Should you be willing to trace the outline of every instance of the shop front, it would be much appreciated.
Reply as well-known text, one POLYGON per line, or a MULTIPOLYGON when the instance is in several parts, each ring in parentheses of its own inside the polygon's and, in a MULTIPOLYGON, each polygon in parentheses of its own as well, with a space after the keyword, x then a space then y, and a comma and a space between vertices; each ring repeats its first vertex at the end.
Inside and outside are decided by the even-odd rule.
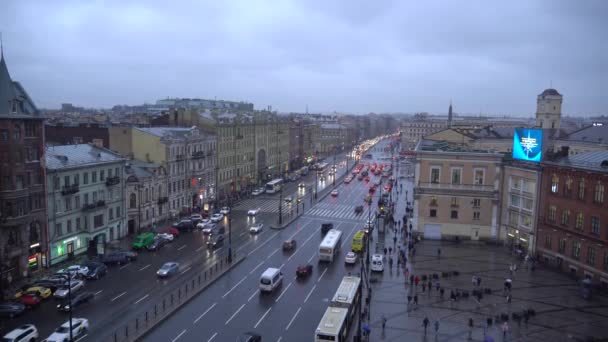
POLYGON ((531 236, 529 232, 509 227, 507 230, 507 244, 511 250, 512 249, 518 253, 527 254, 530 250, 530 246, 531 246, 530 242, 531 236))
POLYGON ((81 234, 57 241, 51 243, 50 258, 50 265, 53 265, 63 261, 71 259, 78 255, 82 254, 86 252, 88 247, 88 237, 81 234))

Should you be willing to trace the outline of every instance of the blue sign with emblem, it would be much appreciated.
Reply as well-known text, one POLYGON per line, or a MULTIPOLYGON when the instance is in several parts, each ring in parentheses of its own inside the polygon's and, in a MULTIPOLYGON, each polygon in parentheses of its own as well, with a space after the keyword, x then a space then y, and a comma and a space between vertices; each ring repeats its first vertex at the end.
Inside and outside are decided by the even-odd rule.
POLYGON ((543 130, 539 129, 517 128, 514 133, 513 152, 513 158, 527 161, 540 162, 542 157, 543 130))

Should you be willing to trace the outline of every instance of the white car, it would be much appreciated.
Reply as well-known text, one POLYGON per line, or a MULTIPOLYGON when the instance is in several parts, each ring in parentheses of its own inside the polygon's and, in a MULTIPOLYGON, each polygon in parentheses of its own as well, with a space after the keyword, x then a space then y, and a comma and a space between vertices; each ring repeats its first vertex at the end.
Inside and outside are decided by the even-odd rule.
POLYGON ((248 216, 255 216, 260 212, 260 208, 255 208, 257 209, 252 209, 248 211, 248 216))
POLYGON ((357 261, 357 254, 351 251, 352 252, 348 252, 345 257, 345 264, 355 264, 357 261))
POLYGON ((217 228, 217 224, 213 223, 209 223, 202 229, 202 233, 205 234, 211 234, 213 230, 217 228))
POLYGON ((77 265, 73 265, 63 269, 62 269, 56 272, 56 274, 60 274, 67 273, 74 274, 77 276, 84 276, 89 272, 89 268, 86 266, 77 265))
POLYGON ((256 189, 252 191, 252 195, 257 196, 264 193, 265 191, 265 189, 263 188, 259 188, 257 189, 256 189))
POLYGON ((200 214, 192 214, 190 217, 191 220, 196 221, 201 221, 202 219, 202 215, 200 214))
POLYGON ((222 207, 220 211, 221 214, 226 215, 230 213, 230 208, 228 207, 222 207))
POLYGON ((339 193, 337 189, 331 191, 331 196, 335 197, 338 196, 339 193))
POLYGON ((69 288, 67 284, 60 287, 55 291, 54 296, 55 298, 59 298, 62 299, 67 297, 69 289, 71 288, 71 292, 72 294, 80 290, 84 287, 84 282, 79 280, 72 280, 69 285, 69 288))
MULTIPOLYGON (((70 323, 71 322, 67 321, 54 331, 45 341, 50 342, 64 342, 70 340, 70 323)), ((89 321, 85 318, 72 318, 72 334, 75 339, 77 339, 82 336, 84 336, 89 328, 89 321)))
POLYGON ((256 223, 250 227, 250 233, 256 234, 262 231, 263 227, 263 224, 261 223, 256 223))
POLYGON ((221 213, 216 213, 211 216, 211 222, 212 222, 216 223, 221 221, 224 217, 225 216, 221 213))
POLYGON ((301 189, 304 189, 306 186, 306 184, 304 183, 299 183, 298 187, 301 189))
POLYGON ((32 324, 25 324, 13 330, 5 335, 2 341, 9 342, 34 341, 38 339, 39 335, 36 327, 32 324))
POLYGON ((172 242, 174 240, 174 236, 172 234, 166 233, 161 233, 157 234, 157 237, 164 239, 170 242, 172 242))
POLYGON ((197 228, 200 229, 207 227, 205 226, 212 222, 211 221, 210 219, 203 219, 197 224, 197 228))

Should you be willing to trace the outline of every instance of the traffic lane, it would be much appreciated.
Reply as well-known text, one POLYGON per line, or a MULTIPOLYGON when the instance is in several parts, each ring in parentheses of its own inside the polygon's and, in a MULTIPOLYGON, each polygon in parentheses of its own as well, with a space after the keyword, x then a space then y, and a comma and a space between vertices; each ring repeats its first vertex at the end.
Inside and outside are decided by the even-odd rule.
MULTIPOLYGON (((274 249, 259 249, 258 247, 249 249, 250 256, 213 284, 189 303, 183 307, 150 333, 147 338, 151 340, 171 340, 184 329, 190 329, 184 338, 186 341, 193 328, 197 331, 196 336, 206 339, 212 335, 211 328, 220 327, 237 311, 242 304, 235 308, 228 304, 233 300, 252 298, 251 294, 241 288, 239 282, 246 282, 242 279, 254 278, 256 287, 259 276, 265 269, 266 255, 274 249), (204 317, 195 322, 191 317, 199 317, 205 313, 204 317), (214 308, 205 314, 206 310, 212 306, 214 308), (234 288, 228 295, 225 294, 234 288)), ((260 245, 266 246, 271 243, 277 246, 283 241, 296 233, 308 231, 310 226, 320 226, 319 220, 308 220, 305 225, 300 226, 292 224, 283 231, 267 231, 271 234, 264 239, 260 239, 260 245)), ((257 237, 261 237, 260 233, 257 237)))

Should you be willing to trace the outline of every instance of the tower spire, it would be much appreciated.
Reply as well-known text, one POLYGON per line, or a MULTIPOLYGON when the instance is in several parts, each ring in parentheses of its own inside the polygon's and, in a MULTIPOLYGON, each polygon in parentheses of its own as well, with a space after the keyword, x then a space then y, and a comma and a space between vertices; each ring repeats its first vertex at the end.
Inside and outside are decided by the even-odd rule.
POLYGON ((0 30, 0 58, 3 58, 3 44, 2 33, 0 30))
POLYGON ((448 128, 451 128, 452 126, 452 101, 450 98, 450 104, 448 114, 448 128))

